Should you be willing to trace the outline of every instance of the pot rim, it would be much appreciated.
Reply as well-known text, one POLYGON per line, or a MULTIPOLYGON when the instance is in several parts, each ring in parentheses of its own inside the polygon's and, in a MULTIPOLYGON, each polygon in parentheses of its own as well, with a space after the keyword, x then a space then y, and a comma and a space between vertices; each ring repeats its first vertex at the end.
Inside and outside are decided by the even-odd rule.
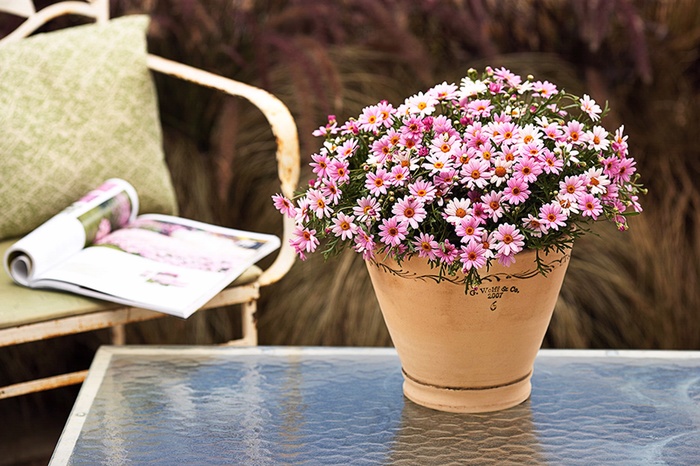
MULTIPOLYGON (((545 276, 557 268, 567 263, 571 257, 571 247, 561 251, 554 250, 546 254, 543 250, 533 249, 526 249, 517 254, 518 259, 515 264, 508 267, 495 263, 486 267, 486 274, 480 276, 482 282, 499 282, 506 279, 528 279, 540 275, 545 276), (541 262, 544 272, 539 271, 535 262, 538 256, 542 258, 541 262), (547 257, 552 257, 551 261, 545 262, 547 257)), ((433 267, 426 258, 420 257, 414 253, 401 261, 401 263, 409 262, 414 264, 422 262, 432 270, 437 270, 439 273, 427 273, 411 272, 401 267, 401 264, 388 254, 382 254, 381 261, 374 258, 365 261, 368 267, 372 265, 385 272, 401 278, 419 280, 431 280, 437 283, 446 282, 458 285, 465 285, 467 278, 461 271, 454 276, 440 274, 440 267, 433 267)))

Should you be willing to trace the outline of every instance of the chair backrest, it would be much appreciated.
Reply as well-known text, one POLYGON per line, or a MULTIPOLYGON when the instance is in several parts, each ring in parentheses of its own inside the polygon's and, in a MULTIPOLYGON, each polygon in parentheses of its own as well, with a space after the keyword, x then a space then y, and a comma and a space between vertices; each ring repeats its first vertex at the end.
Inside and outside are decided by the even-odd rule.
POLYGON ((60 16, 69 14, 73 14, 95 19, 96 22, 106 22, 109 18, 109 0, 88 0, 84 1, 78 0, 61 2, 50 5, 38 11, 35 8, 33 0, 0 0, 0 12, 10 13, 22 17, 27 18, 20 26, 7 36, 0 39, 0 43, 14 41, 26 37, 51 20, 60 16))
MULTIPOLYGON (((281 192, 288 197, 293 197, 299 178, 299 147, 296 125, 292 116, 286 106, 274 96, 261 89, 202 71, 148 54, 148 67, 153 71, 168 74, 244 98, 254 104, 265 116, 269 123, 277 141, 277 152, 278 174, 281 192)), ((109 0, 78 0, 60 1, 36 11, 33 0, 0 0, 0 12, 6 12, 26 19, 15 29, 0 40, 0 45, 17 42, 30 35, 45 24, 57 17, 67 15, 75 15, 92 19, 97 23, 107 23, 110 18, 110 9, 109 0)), ((282 217, 282 246, 276 259, 264 272, 258 281, 261 287, 275 282, 285 275, 295 261, 296 256, 288 243, 294 229, 294 220, 282 217)))

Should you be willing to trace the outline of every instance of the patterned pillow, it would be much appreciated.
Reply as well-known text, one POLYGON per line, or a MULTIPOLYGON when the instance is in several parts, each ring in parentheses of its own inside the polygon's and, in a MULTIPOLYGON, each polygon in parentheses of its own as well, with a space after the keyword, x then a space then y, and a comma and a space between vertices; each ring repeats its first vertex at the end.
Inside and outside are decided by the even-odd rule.
POLYGON ((90 24, 32 36, 14 43, 0 44, 0 240, 26 234, 109 177, 124 178, 134 185, 139 195, 142 212, 176 213, 176 200, 162 150, 162 136, 153 81, 146 64, 146 40, 147 16, 133 15, 114 19, 105 24, 90 24))

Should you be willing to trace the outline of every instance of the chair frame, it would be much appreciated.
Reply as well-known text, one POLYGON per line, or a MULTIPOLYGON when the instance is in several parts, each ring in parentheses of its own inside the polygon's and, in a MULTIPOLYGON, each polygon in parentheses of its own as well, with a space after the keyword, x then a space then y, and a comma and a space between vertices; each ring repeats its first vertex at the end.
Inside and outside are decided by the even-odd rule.
MULTIPOLYGON (((147 58, 147 64, 152 72, 163 74, 248 100, 264 114, 277 142, 276 155, 281 192, 288 197, 292 197, 299 181, 300 161, 297 127, 289 110, 280 100, 265 90, 151 54, 147 58)), ((164 317, 166 314, 139 308, 115 305, 94 312, 35 322, 0 329, 0 347, 8 346, 101 329, 111 328, 111 343, 117 345, 126 344, 124 325, 164 317)), ((294 227, 293 220, 284 217, 281 247, 273 263, 252 283, 226 288, 204 306, 202 310, 237 304, 241 304, 242 338, 225 343, 230 345, 253 346, 258 344, 255 315, 261 288, 279 280, 289 271, 295 260, 295 254, 289 243, 294 227)), ((57 17, 72 14, 94 19, 96 23, 103 23, 109 20, 109 0, 61 1, 37 11, 33 9, 33 3, 21 0, 8 0, 0 9, 27 18, 15 30, 0 40, 0 45, 20 40, 30 35, 47 22, 57 17)), ((0 387, 0 399, 81 383, 88 374, 86 370, 38 379, 0 387)))

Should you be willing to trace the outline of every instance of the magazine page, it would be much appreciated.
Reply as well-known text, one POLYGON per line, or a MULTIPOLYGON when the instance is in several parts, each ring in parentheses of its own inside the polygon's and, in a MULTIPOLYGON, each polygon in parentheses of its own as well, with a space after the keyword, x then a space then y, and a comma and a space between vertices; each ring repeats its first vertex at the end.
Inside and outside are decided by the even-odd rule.
POLYGON ((7 272, 18 284, 32 287, 32 282, 43 273, 108 233, 129 223, 135 218, 138 208, 138 199, 134 188, 124 180, 110 179, 81 198, 14 244, 6 252, 4 259, 4 266, 7 272))
POLYGON ((56 287, 95 297, 163 312, 186 318, 206 303, 252 265, 278 248, 281 242, 276 236, 229 229, 175 217, 159 215, 143 215, 131 224, 99 239, 95 243, 45 274, 39 284, 56 287))

